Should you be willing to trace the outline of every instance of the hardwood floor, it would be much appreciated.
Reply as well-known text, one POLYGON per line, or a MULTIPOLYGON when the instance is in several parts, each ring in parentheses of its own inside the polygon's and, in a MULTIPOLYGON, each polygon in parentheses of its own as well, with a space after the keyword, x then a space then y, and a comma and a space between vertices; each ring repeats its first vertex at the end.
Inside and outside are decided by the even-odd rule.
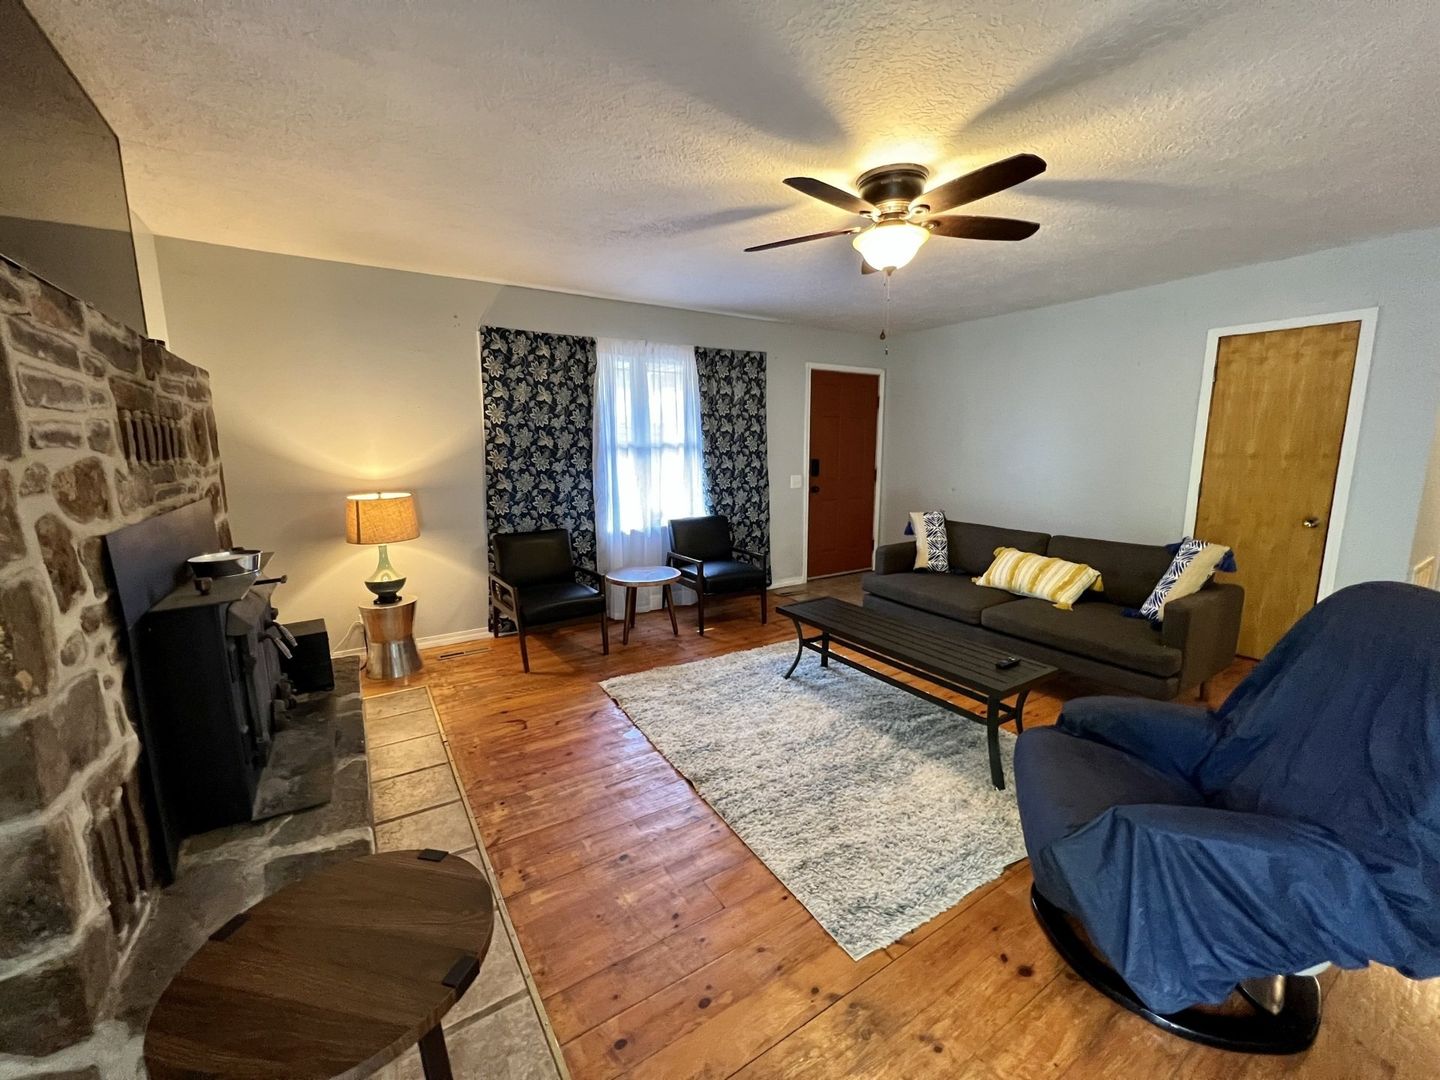
MULTIPOLYGON (((609 676, 794 638, 784 618, 761 627, 753 600, 714 605, 704 639, 695 635, 693 609, 681 609, 681 636, 673 638, 664 612, 643 614, 629 644, 602 658, 593 626, 531 636, 532 675, 522 675, 515 640, 483 641, 429 651, 419 681, 431 686, 465 792, 479 824, 517 931, 570 1069, 577 1078, 957 1077, 966 1080, 1041 1077, 1248 1078, 1263 1077, 1432 1077, 1440 1060, 1440 980, 1416 984, 1387 969, 1327 974, 1326 1016, 1317 1045, 1305 1055, 1280 1059, 1227 1054, 1168 1037, 1110 1003, 1071 974, 1050 948, 1028 910, 1029 871, 1023 862, 883 951, 852 962, 596 685, 609 676)), ((1061 676, 1030 696, 1026 724, 1053 723, 1065 699, 1101 689, 1061 676)), ((786 594, 858 596, 858 576, 816 582, 786 594)), ((1217 702, 1247 670, 1239 663, 1211 685, 1217 702)), ((399 683, 366 683, 369 693, 394 689, 399 683)))

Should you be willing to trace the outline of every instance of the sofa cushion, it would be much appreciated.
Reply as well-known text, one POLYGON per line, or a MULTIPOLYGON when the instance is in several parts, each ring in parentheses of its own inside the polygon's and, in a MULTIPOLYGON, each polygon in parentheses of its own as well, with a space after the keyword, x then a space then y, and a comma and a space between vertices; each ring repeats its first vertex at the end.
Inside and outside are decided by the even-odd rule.
POLYGON ((574 582, 573 559, 569 530, 555 528, 521 533, 497 533, 492 539, 497 577, 517 587, 546 582, 574 582))
POLYGON ((1059 609, 1044 600, 1026 599, 986 609, 981 616, 981 625, 991 630, 1158 677, 1177 675, 1181 669, 1182 651, 1162 644, 1160 631, 1146 620, 1126 617, 1119 605, 1102 602, 1081 603, 1068 611, 1059 609))
POLYGON ((1122 607, 1138 609, 1170 566, 1172 554, 1164 545, 1148 545, 1066 536, 1054 536, 1049 539, 1048 555, 1088 565, 1100 572, 1104 585, 1104 600, 1122 607))
MULTIPOLYGON (((706 559, 703 564, 707 593, 750 591, 761 589, 765 584, 765 571, 751 562, 732 559, 706 559)), ((696 569, 693 565, 682 564, 676 568, 681 572, 682 582, 689 584, 696 582, 696 569)))
POLYGON ((1062 732, 1051 726, 1026 730, 1015 746, 1015 781, 1027 851, 1036 856, 1053 842, 1065 838, 1113 806, 1155 804, 1189 806, 1204 806, 1204 798, 1192 785, 1118 749, 1062 732))
POLYGON ((728 520, 719 514, 697 517, 672 519, 669 523, 672 550, 687 557, 705 560, 732 559, 734 547, 728 520))
POLYGON ((604 599, 595 588, 572 581, 567 583, 544 583, 529 585, 518 590, 519 609, 526 623, 534 626, 600 614, 604 607, 604 599))
POLYGON ((1005 591, 975 585, 969 578, 954 574, 916 573, 872 574, 862 579, 862 589, 877 596, 915 608, 975 625, 980 625, 982 611, 995 605, 1015 602, 1016 597, 1005 591))
POLYGON ((949 536, 949 560, 951 571, 973 576, 983 573, 992 563, 997 548, 1008 547, 1038 554, 1047 554, 1048 534, 965 522, 947 521, 947 532, 949 536))

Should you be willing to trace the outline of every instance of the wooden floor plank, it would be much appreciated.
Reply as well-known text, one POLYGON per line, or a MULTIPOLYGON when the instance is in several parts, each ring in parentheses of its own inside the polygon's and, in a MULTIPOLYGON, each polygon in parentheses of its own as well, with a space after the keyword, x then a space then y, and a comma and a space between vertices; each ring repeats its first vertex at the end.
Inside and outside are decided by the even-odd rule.
MULTIPOLYGON (((608 677, 795 639, 787 619, 760 626, 752 603, 735 601, 707 611, 707 634, 695 635, 693 612, 681 611, 681 635, 673 636, 663 613, 641 614, 630 643, 602 657, 594 628, 577 627, 531 637, 532 675, 522 675, 513 638, 426 651, 427 668, 407 681, 364 684, 367 695, 426 684, 436 703, 466 798, 477 818, 529 963, 575 1077, 706 1078, 947 1077, 976 1080, 1022 1077, 1181 1077, 1191 1080, 1253 1080, 1271 1077, 1432 1077, 1440 1054, 1440 983, 1415 984, 1386 969, 1327 976, 1326 1018, 1315 1049, 1288 1060, 1227 1054, 1169 1038, 1118 1008, 1065 970, 1034 923, 1028 908, 1029 868, 1020 864, 888 947, 857 963, 843 953, 779 882, 667 763, 598 685, 608 677)), ((1109 689, 1062 674, 1031 693, 1026 726, 1054 723, 1067 699, 1109 689)), ((859 599, 858 575, 788 592, 859 599)), ((1240 662, 1212 682, 1211 701, 1217 704, 1250 668, 1240 662)))
POLYGON ((687 928, 663 938, 544 1000, 558 1038, 564 1041, 576 1037, 727 954, 749 944, 776 924, 794 916, 802 908, 786 890, 778 886, 752 893, 687 928))
POLYGON ((1060 961, 1042 947, 1043 937, 1023 904, 1016 902, 1028 885, 1027 875, 991 890, 970 908, 970 920, 950 920, 848 996, 839 1008, 830 1009, 738 1074, 748 1080, 762 1077, 792 1080, 818 1075, 868 1075, 904 1052, 907 1039, 925 1043, 928 1053, 936 1040, 932 1028, 951 1013, 974 1031, 948 1060, 965 1057, 1013 1016, 1058 970, 1060 961), (956 998, 968 998, 968 1007, 959 1007, 956 998), (980 987, 989 994, 975 994, 980 987))

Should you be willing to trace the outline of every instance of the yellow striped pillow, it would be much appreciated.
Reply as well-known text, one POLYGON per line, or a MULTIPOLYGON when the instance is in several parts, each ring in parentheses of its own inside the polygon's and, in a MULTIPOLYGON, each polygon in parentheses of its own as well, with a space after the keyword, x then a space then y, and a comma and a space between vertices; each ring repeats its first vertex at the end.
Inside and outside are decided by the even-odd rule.
POLYGON ((1006 547, 995 548, 995 559, 982 576, 972 579, 977 585, 1001 589, 1019 595, 1050 601, 1058 608, 1066 610, 1089 588, 1103 589, 1100 573, 1089 566, 1006 547))

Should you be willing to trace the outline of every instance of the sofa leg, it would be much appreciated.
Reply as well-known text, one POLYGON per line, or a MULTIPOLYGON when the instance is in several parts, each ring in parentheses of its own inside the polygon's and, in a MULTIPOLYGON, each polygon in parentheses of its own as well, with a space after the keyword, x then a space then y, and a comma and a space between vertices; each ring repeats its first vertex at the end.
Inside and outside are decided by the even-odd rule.
POLYGON ((1202 702, 1208 702, 1209 690, 1209 681, 1205 680, 1200 683, 1197 688, 1197 699, 1202 702))
POLYGON ((523 623, 517 621, 517 633, 519 640, 519 646, 521 655, 523 671, 529 673, 530 669, 526 639, 526 631, 523 623))

